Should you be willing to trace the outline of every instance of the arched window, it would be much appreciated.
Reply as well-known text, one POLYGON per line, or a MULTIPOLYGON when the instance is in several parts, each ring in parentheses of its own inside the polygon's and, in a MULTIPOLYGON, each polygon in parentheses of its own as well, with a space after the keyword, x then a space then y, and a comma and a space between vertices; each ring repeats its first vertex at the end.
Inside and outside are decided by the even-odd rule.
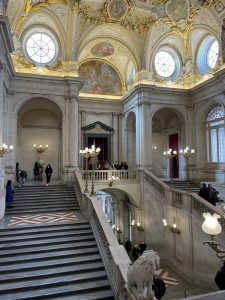
POLYGON ((219 54, 219 44, 217 40, 212 36, 209 36, 204 39, 199 48, 197 56, 197 68, 199 73, 204 74, 205 74, 211 71, 215 66, 217 62, 219 54))
POLYGON ((23 40, 23 45, 25 53, 29 61, 30 61, 35 64, 40 65, 52 64, 55 60, 58 54, 58 45, 57 41, 55 37, 51 32, 44 28, 33 28, 33 29, 26 33, 26 34, 23 40))
POLYGON ((167 48, 166 49, 162 49, 156 53, 154 61, 154 68, 157 74, 166 80, 172 80, 176 78, 179 74, 180 70, 180 61, 177 54, 176 53, 173 49, 167 48))
POLYGON ((208 112, 207 119, 206 127, 207 129, 207 147, 208 161, 211 162, 216 163, 221 162, 225 162, 225 111, 223 107, 218 105, 213 108, 208 112))

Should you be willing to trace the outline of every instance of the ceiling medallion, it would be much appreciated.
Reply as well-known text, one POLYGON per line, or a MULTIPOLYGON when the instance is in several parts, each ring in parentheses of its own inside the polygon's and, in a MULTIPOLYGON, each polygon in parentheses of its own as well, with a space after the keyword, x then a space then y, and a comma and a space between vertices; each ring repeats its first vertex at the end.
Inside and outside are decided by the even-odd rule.
POLYGON ((155 16, 150 16, 147 18, 141 18, 137 16, 133 13, 132 15, 131 12, 133 12, 133 0, 111 0, 104 3, 104 5, 102 9, 95 10, 92 6, 86 5, 81 2, 79 6, 74 7, 78 12, 81 18, 81 24, 84 26, 91 23, 94 24, 104 24, 111 23, 118 24, 129 30, 136 32, 140 36, 156 23, 157 20, 155 16))

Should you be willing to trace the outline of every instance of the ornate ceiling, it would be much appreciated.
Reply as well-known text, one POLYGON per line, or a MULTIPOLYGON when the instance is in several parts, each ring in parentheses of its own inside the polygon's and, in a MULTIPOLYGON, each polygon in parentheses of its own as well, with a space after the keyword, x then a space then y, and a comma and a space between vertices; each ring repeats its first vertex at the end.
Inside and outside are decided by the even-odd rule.
MULTIPOLYGON (((48 28, 55 34, 60 45, 59 57, 53 65, 42 68, 42 73, 60 76, 70 75, 78 76, 78 67, 83 63, 96 59, 112 66, 121 78, 123 95, 131 86, 133 81, 143 80, 163 85, 168 83, 157 77, 152 69, 152 61, 157 49, 170 47, 179 54, 182 69, 189 62, 195 64, 197 48, 202 39, 209 34, 220 40, 220 35, 222 20, 225 16, 225 0, 208 0, 204 1, 194 0, 142 0, 138 1, 130 0, 83 0, 79 1, 73 0, 9 0, 8 11, 7 11, 14 35, 15 51, 13 58, 16 70, 20 72, 38 73, 37 67, 29 62, 23 52, 23 37, 31 28, 38 27, 48 28), (99 54, 98 50, 92 50, 99 45, 108 45, 109 55, 99 54)), ((180 87, 184 87, 184 73, 181 69, 180 75, 174 84, 180 87)), ((201 76, 195 73, 194 80, 185 81, 186 87, 192 87, 201 76)))

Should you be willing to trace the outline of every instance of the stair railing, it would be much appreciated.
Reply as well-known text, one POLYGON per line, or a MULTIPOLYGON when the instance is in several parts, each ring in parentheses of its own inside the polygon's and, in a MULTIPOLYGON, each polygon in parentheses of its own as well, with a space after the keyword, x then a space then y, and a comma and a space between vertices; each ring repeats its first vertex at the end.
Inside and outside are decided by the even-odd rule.
POLYGON ((103 212, 100 204, 96 197, 89 197, 81 192, 82 181, 82 176, 80 172, 75 172, 75 176, 74 185, 75 189, 81 209, 88 219, 91 225, 105 266, 108 277, 111 283, 112 288, 116 299, 122 300, 127 298, 127 292, 125 288, 125 285, 127 281, 127 277, 126 276, 129 265, 131 262, 123 246, 118 244, 116 237, 113 232, 112 229, 107 221, 103 212))

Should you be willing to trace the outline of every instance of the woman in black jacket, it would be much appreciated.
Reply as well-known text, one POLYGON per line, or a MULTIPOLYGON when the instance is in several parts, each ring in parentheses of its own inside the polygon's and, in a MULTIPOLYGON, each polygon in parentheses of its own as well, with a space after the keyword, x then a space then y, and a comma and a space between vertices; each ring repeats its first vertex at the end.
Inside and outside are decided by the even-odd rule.
POLYGON ((51 164, 48 164, 45 170, 46 178, 46 186, 49 186, 50 185, 50 181, 51 177, 53 171, 50 165, 51 164))

